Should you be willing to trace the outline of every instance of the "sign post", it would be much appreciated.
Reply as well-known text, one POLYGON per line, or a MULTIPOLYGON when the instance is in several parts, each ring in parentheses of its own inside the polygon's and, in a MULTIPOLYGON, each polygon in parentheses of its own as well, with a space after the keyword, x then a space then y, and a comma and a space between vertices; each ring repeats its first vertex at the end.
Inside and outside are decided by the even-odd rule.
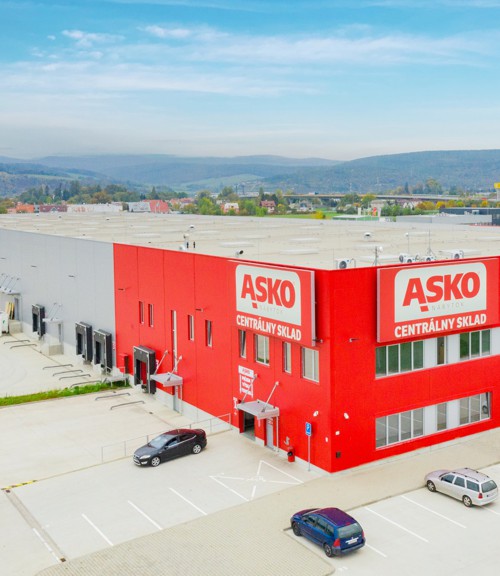
POLYGON ((305 434, 307 435, 308 439, 308 471, 310 471, 311 451, 311 443, 312 429, 312 425, 310 422, 306 422, 305 425, 305 434))

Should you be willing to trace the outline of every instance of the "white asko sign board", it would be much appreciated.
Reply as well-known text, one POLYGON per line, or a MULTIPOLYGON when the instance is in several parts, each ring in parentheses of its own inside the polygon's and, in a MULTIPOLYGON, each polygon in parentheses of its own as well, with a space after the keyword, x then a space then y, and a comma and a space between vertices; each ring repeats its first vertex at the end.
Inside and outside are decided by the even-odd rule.
POLYGON ((252 315, 257 315, 289 324, 301 326, 301 285, 299 275, 293 271, 269 268, 261 268, 241 265, 236 268, 236 311, 252 315))

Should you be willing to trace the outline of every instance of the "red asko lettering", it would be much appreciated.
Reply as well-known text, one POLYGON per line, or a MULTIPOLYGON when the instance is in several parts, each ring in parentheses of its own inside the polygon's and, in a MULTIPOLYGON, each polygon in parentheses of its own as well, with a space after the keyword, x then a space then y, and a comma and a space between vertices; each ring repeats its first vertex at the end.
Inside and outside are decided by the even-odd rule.
POLYGON ((295 288, 293 284, 290 280, 285 280, 269 278, 263 276, 259 276, 254 279, 250 274, 245 274, 243 280, 240 298, 244 299, 250 297, 253 307, 257 309, 257 302, 272 305, 282 306, 286 308, 293 308, 296 298, 295 288))
POLYGON ((479 275, 474 272, 469 272, 452 275, 438 275, 429 277, 423 285, 421 278, 412 278, 409 280, 403 302, 403 306, 410 306, 413 300, 417 300, 422 311, 428 311, 428 304, 453 300, 460 300, 474 297, 480 292, 481 283, 479 275))

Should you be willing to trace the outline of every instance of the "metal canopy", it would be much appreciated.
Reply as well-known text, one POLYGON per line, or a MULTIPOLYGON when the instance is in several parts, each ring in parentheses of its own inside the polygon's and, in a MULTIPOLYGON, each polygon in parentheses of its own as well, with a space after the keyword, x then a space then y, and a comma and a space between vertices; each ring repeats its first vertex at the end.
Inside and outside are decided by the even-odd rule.
POLYGON ((153 380, 164 386, 182 386, 183 382, 183 378, 176 374, 169 372, 163 373, 151 375, 151 380, 153 380))
POLYGON ((252 415, 259 420, 275 417, 279 417, 279 408, 272 406, 272 405, 260 400, 257 400, 249 402, 243 402, 237 405, 237 409, 252 415))

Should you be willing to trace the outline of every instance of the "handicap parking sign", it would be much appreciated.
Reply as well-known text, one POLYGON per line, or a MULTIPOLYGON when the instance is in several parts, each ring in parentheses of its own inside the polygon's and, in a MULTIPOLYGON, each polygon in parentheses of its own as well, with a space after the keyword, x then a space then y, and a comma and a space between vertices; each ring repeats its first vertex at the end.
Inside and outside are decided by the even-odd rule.
POLYGON ((305 425, 305 433, 307 436, 311 436, 312 434, 312 425, 310 422, 306 422, 305 425))

